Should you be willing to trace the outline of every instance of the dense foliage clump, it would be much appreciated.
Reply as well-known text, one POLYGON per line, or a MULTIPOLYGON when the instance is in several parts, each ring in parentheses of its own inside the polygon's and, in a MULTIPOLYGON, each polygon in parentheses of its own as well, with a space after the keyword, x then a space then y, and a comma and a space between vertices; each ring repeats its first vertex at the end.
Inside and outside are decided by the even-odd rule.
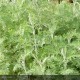
POLYGON ((55 5, 54 3, 50 2, 47 0, 17 0, 10 2, 6 0, 2 0, 1 2, 0 0, 0 74, 39 74, 37 75, 44 74, 44 75, 51 74, 80 74, 80 4, 77 2, 72 3, 74 4, 69 4, 63 1, 62 3, 58 4, 55 5))

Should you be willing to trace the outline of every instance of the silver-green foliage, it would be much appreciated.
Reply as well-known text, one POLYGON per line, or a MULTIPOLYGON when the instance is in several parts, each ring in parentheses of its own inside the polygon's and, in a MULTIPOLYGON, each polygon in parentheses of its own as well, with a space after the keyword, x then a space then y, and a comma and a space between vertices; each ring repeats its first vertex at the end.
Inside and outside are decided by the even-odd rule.
POLYGON ((63 2, 60 4, 56 4, 56 5, 46 0, 14 0, 11 2, 3 0, 0 3, 0 74, 43 74, 80 74, 80 31, 80 4, 76 3, 72 4, 67 4, 64 2, 63 2))

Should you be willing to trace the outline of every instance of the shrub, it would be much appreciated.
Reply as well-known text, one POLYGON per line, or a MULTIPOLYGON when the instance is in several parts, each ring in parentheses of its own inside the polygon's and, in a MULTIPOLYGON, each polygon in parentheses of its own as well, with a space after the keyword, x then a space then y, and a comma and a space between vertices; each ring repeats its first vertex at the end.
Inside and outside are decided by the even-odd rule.
POLYGON ((56 5, 51 3, 46 0, 38 0, 40 1, 34 0, 16 0, 16 2, 12 1, 13 2, 7 2, 9 1, 4 2, 4 1, 0 3, 0 74, 36 74, 40 75, 41 74, 80 74, 80 62, 79 64, 80 56, 80 32, 80 4, 67 4, 64 2, 61 3, 56 5))

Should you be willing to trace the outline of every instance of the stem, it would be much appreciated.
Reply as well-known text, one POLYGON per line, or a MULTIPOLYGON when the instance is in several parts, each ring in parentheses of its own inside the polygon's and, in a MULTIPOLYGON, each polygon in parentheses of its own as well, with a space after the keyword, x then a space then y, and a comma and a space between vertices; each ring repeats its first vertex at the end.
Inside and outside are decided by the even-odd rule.
POLYGON ((67 58, 66 51, 66 47, 64 48, 62 48, 61 53, 63 57, 63 63, 64 61, 63 67, 64 65, 64 70, 68 69, 67 68, 67 58))
POLYGON ((36 37, 35 32, 34 25, 31 18, 31 15, 29 13, 29 22, 30 22, 33 33, 33 38, 34 36, 33 40, 34 38, 34 48, 36 55, 37 53, 37 48, 36 37))
POLYGON ((37 56, 38 53, 37 48, 36 37, 35 32, 34 25, 31 18, 31 15, 29 13, 29 21, 31 25, 33 31, 34 43, 34 50, 36 54, 36 55, 32 54, 32 55, 35 59, 39 65, 40 66, 42 66, 40 61, 38 60, 37 56))

